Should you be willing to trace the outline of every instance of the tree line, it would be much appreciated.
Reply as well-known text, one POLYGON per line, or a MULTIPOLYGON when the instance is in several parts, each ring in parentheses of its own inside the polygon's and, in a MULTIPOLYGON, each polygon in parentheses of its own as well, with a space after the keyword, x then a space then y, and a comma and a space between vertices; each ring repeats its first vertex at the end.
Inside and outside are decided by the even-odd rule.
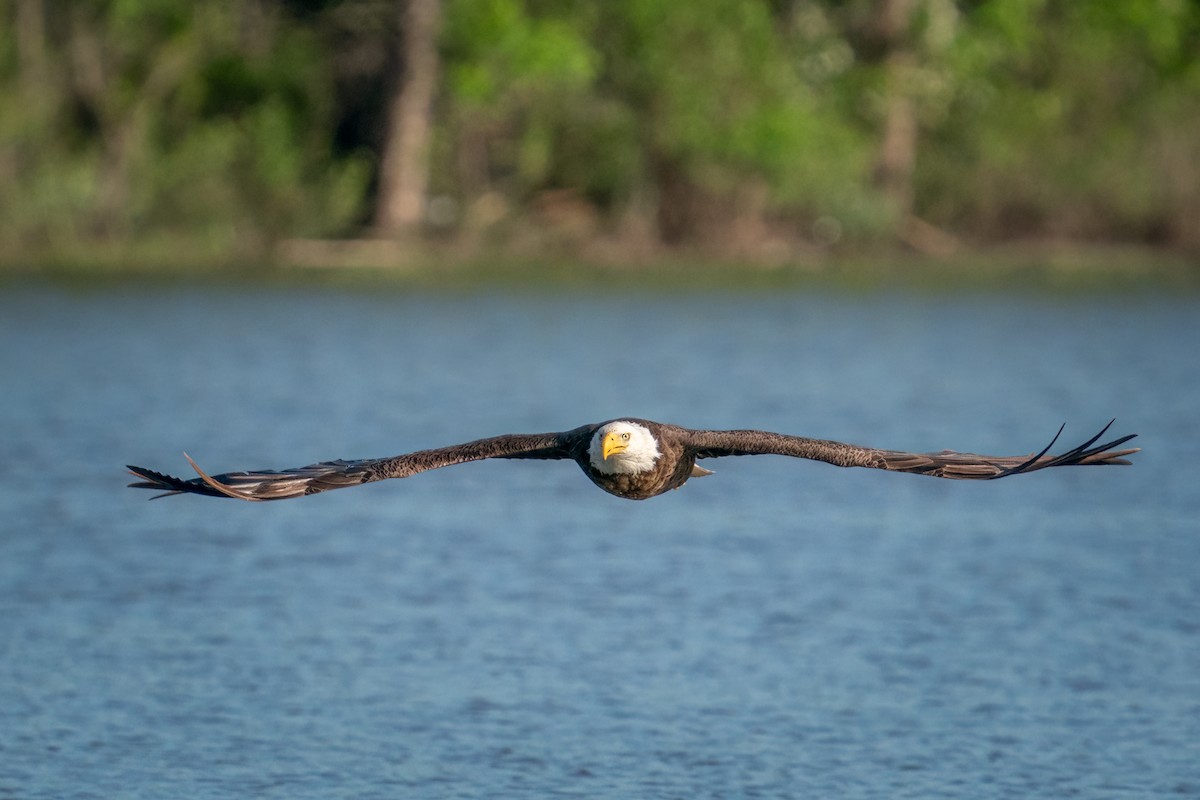
POLYGON ((219 259, 263 257, 286 239, 417 236, 500 245, 660 253, 674 247, 753 257, 892 243, 939 254, 960 245, 1034 239, 1067 239, 1200 249, 1200 2, 1191 0, 524 0, 12 0, 0 9, 0 246, 7 260, 115 248, 184 249, 219 259))

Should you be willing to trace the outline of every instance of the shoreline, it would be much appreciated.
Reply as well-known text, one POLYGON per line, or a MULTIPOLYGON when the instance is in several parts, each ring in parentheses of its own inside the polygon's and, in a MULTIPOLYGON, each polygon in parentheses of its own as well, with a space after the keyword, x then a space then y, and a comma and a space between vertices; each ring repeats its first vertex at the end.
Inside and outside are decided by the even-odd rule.
POLYGON ((267 255, 233 257, 178 243, 168 248, 162 242, 92 248, 84 252, 56 252, 27 257, 0 256, 0 283, 33 279, 80 281, 176 280, 280 282, 383 283, 431 288, 480 286, 610 284, 707 288, 825 286, 863 289, 878 288, 1116 288, 1138 286, 1200 290, 1200 254, 1137 245, 1079 242, 1014 242, 958 249, 950 254, 937 256, 898 247, 797 248, 786 252, 722 254, 699 248, 622 248, 602 241, 540 248, 468 243, 461 240, 350 238, 283 240, 267 255))

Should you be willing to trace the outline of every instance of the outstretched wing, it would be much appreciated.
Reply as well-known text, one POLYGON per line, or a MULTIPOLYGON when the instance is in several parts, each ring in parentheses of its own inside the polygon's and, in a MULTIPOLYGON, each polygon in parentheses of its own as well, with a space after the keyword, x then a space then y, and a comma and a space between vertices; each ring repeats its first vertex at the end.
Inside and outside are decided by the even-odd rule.
POLYGON ((186 480, 137 466, 128 466, 129 472, 142 480, 128 484, 134 488, 154 489, 163 492, 154 498, 183 493, 189 493, 254 501, 286 499, 391 478, 404 478, 428 470, 490 458, 537 459, 573 459, 581 441, 585 444, 592 428, 585 426, 568 432, 504 435, 436 449, 424 450, 388 458, 328 461, 293 469, 232 472, 209 476, 185 453, 186 458, 199 477, 186 480))
POLYGON ((1099 433, 1080 445, 1057 455, 1048 454, 1063 429, 1039 453, 1023 456, 987 456, 946 450, 935 453, 915 453, 868 448, 834 441, 807 438, 754 430, 712 431, 687 430, 684 434, 685 444, 694 450, 698 458, 763 454, 774 454, 811 459, 845 467, 864 467, 920 474, 949 479, 994 479, 1050 467, 1080 465, 1129 465, 1125 456, 1138 452, 1139 448, 1114 450, 1137 435, 1126 435, 1100 445, 1095 444, 1111 426, 1111 421, 1099 433))

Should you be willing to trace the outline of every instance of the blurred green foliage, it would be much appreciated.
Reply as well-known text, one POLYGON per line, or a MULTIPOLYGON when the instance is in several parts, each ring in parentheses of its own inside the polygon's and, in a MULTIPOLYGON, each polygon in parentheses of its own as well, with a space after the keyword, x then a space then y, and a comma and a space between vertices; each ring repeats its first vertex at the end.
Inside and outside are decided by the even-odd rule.
MULTIPOLYGON (((1195 0, 912 0, 901 32, 881 33, 884 0, 442 0, 439 77, 429 162, 434 227, 462 235, 562 227, 578 237, 735 248, 775 241, 788 248, 891 241, 912 216, 965 242, 1064 237, 1200 249, 1200 3, 1195 0), (884 118, 897 94, 915 111, 910 210, 889 205, 877 177, 884 118)), ((386 108, 403 61, 398 42, 404 2, 377 0, 14 0, 0 9, 0 246, 5 260, 86 252, 97 247, 164 247, 222 260, 259 258, 283 238, 354 236, 371 217, 386 108)))

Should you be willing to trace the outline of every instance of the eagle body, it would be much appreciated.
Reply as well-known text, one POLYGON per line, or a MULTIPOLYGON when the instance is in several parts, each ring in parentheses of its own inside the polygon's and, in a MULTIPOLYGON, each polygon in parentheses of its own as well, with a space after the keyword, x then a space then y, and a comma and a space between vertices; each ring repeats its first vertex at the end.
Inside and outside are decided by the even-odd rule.
POLYGON ((577 462, 592 482, 606 492, 625 499, 644 500, 681 487, 689 478, 708 471, 695 472, 696 454, 686 445, 683 435, 684 429, 640 419, 612 420, 597 426, 589 438, 590 444, 586 458, 576 458, 577 462), (636 445, 640 443, 646 448, 635 453, 631 460, 638 468, 624 469, 619 457, 628 451, 604 457, 603 448, 605 437, 611 434, 618 442, 627 433, 636 445))
POLYGON ((433 469, 492 458, 511 459, 574 460, 594 485, 615 496, 632 500, 648 499, 684 485, 689 478, 712 474, 697 464, 697 460, 742 455, 776 455, 819 461, 842 467, 861 467, 955 479, 995 479, 1051 467, 1087 465, 1129 465, 1125 458, 1138 448, 1115 449, 1137 435, 1133 433, 1096 446, 1113 422, 1083 444, 1057 455, 1048 455, 1059 434, 1042 451, 1026 456, 984 456, 947 450, 927 454, 888 450, 759 430, 698 430, 636 418, 620 418, 563 431, 537 434, 509 434, 385 458, 328 461, 292 469, 233 472, 210 476, 184 454, 199 477, 186 480, 142 467, 127 467, 138 479, 131 487, 159 490, 157 497, 188 493, 255 501, 285 499, 392 478, 405 478, 433 469))

